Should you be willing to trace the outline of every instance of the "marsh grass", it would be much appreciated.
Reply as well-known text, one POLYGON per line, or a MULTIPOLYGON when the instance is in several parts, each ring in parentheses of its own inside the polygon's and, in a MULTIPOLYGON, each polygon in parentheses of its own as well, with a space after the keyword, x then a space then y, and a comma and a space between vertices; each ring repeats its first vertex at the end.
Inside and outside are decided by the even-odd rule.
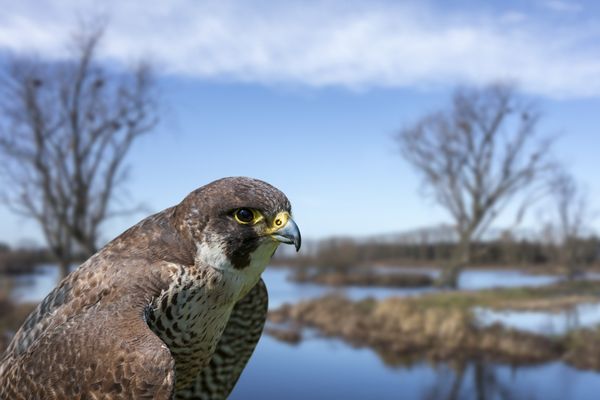
POLYGON ((600 302, 600 282, 565 282, 545 287, 484 290, 476 292, 460 291, 433 293, 411 298, 391 298, 380 300, 371 299, 354 301, 339 295, 332 295, 291 305, 287 305, 270 312, 269 319, 274 323, 284 323, 298 328, 313 327, 325 336, 338 337, 358 347, 370 347, 382 356, 383 361, 392 364, 405 363, 415 359, 448 360, 482 358, 519 365, 544 362, 561 359, 579 368, 600 369, 600 328, 575 330, 563 335, 543 335, 511 329, 498 324, 480 327, 474 315, 473 308, 480 307, 499 309, 537 310, 556 311, 567 309, 583 302, 600 302))
POLYGON ((451 309, 457 308, 464 309, 470 309, 476 306, 498 310, 518 310, 559 312, 574 307, 579 304, 586 303, 600 302, 600 281, 565 281, 550 285, 535 287, 524 287, 506 288, 475 291, 449 291, 423 295, 419 297, 405 300, 421 308, 435 307, 451 309))

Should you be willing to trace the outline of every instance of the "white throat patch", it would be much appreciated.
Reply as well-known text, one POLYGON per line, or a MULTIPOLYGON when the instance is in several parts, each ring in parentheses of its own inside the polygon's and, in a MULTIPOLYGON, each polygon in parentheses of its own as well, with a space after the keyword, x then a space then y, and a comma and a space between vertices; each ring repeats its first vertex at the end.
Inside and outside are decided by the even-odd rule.
POLYGON ((212 246, 205 242, 197 244, 196 260, 201 264, 212 267, 212 268, 223 271, 233 269, 233 267, 231 263, 226 255, 222 246, 214 245, 212 246))
POLYGON ((196 260, 196 264, 210 267, 220 272, 228 283, 228 288, 237 300, 241 299, 258 281, 260 276, 267 266, 279 243, 273 240, 269 240, 261 244, 254 252, 250 254, 250 262, 248 266, 242 269, 235 269, 226 255, 223 246, 210 245, 204 242, 197 245, 196 260))

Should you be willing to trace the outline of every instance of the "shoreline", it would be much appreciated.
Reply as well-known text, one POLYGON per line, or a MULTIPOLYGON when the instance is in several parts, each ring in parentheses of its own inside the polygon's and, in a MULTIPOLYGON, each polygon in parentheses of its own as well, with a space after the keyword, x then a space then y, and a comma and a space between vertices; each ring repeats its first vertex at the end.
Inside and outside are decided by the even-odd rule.
MULTIPOLYGON (((443 260, 438 263, 430 262, 403 260, 391 260, 383 261, 379 260, 373 262, 353 264, 343 268, 341 270, 353 271, 358 270, 369 270, 375 268, 383 268, 392 270, 396 269, 400 270, 405 269, 409 269, 417 271, 420 269, 432 270, 443 270, 443 260)), ((559 265, 539 264, 508 264, 492 263, 488 264, 482 263, 472 263, 462 270, 513 270, 526 272, 532 274, 565 275, 566 271, 565 268, 559 265)), ((313 264, 299 264, 292 259, 273 259, 270 265, 271 268, 296 270, 309 269, 321 269, 313 264)), ((583 267, 583 273, 600 273, 600 264, 583 267)), ((327 271, 327 268, 322 269, 327 271)))
POLYGON ((552 312, 568 309, 580 304, 593 302, 600 307, 600 283, 565 283, 543 288, 498 289, 475 292, 445 292, 425 294, 414 298, 389 298, 381 300, 370 299, 354 301, 338 295, 331 295, 298 303, 293 305, 288 304, 269 312, 270 330, 265 332, 281 340, 292 338, 294 344, 302 340, 302 331, 306 328, 316 329, 323 336, 341 339, 352 346, 371 349, 392 365, 417 357, 440 361, 479 357, 484 357, 494 361, 520 365, 561 360, 579 369, 600 370, 600 327, 580 328, 558 335, 550 335, 528 332, 506 327, 498 323, 481 327, 477 322, 473 311, 473 307, 484 307, 499 310, 541 310, 552 312))

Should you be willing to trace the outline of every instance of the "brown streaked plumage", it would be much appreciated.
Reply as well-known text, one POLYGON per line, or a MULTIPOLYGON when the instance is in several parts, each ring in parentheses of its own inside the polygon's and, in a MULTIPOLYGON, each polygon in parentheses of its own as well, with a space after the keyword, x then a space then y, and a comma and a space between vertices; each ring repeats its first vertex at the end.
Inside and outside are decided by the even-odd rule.
POLYGON ((299 231, 290 216, 290 204, 284 194, 265 182, 248 178, 224 178, 190 193, 180 204, 145 219, 112 241, 63 280, 30 315, 16 334, 0 362, 0 399, 76 399, 99 398, 122 399, 223 399, 228 396, 253 351, 262 331, 267 312, 267 292, 260 275, 280 242, 301 246, 299 231))

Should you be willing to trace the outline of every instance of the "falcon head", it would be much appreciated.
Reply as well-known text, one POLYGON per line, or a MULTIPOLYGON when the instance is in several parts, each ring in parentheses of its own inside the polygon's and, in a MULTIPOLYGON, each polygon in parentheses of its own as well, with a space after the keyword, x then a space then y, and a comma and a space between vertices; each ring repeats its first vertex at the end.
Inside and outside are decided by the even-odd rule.
POLYGON ((283 193, 268 183, 255 179, 243 177, 222 178, 192 192, 178 207, 184 215, 183 221, 196 246, 196 259, 206 265, 221 270, 248 271, 257 276, 263 271, 279 244, 293 244, 298 251, 301 244, 301 237, 298 227, 291 216, 291 204, 283 193))

